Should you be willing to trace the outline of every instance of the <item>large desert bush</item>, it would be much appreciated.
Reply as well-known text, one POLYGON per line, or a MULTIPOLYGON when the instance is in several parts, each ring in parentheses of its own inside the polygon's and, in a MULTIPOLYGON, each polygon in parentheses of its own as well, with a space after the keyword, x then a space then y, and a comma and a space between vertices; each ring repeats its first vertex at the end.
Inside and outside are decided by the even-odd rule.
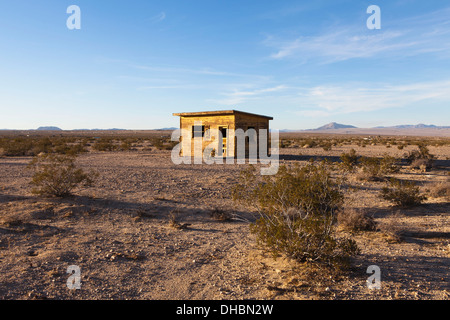
POLYGON ((72 156, 55 154, 44 154, 33 158, 28 167, 34 172, 30 183, 34 186, 32 193, 45 196, 50 196, 63 197, 68 195, 77 187, 86 187, 92 185, 97 174, 94 172, 86 173, 81 169, 76 166, 75 161, 76 157, 72 156))
POLYGON ((288 168, 282 165, 275 176, 258 176, 253 166, 242 172, 239 181, 233 192, 234 199, 255 208, 258 213, 256 222, 251 224, 251 232, 256 235, 258 243, 264 246, 275 256, 284 255, 299 261, 317 261, 335 264, 356 253, 358 250, 354 241, 346 238, 338 238, 335 233, 336 215, 343 205, 343 195, 338 184, 332 180, 325 166, 312 163, 304 167, 288 168))

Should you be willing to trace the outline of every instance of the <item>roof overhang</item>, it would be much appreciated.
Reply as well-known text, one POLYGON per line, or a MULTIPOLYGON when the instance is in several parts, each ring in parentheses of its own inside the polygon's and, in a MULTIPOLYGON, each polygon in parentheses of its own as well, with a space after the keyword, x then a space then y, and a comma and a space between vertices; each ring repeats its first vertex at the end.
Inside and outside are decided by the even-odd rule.
POLYGON ((173 116, 188 117, 193 116, 191 117, 200 116, 213 116, 224 115, 241 114, 255 116, 268 119, 273 121, 273 117, 245 112, 236 110, 221 110, 219 111, 213 111, 195 112, 175 113, 173 113, 173 116))

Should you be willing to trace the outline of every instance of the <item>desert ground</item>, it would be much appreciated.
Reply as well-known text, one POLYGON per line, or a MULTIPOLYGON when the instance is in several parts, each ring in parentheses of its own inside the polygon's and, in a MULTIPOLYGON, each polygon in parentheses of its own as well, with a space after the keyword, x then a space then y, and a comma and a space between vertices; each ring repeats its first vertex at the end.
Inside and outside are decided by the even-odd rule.
MULTIPOLYGON (((450 264, 450 207, 448 198, 431 196, 429 190, 436 182, 449 182, 450 144, 429 145, 429 152, 435 156, 435 166, 430 170, 415 170, 403 164, 394 177, 416 181, 427 198, 422 205, 409 208, 398 208, 378 196, 386 181, 362 181, 349 174, 347 183, 351 186, 345 194, 345 207, 363 209, 372 216, 378 227, 372 231, 350 231, 337 229, 355 239, 361 252, 351 259, 350 268, 333 275, 319 269, 308 269, 301 264, 282 257, 274 259, 255 243, 255 235, 250 232, 249 225, 256 217, 252 209, 232 201, 231 192, 246 164, 186 164, 174 165, 171 160, 171 151, 157 148, 145 139, 122 151, 100 151, 94 150, 78 155, 77 164, 84 170, 95 170, 99 175, 92 187, 75 189, 72 196, 61 198, 44 197, 32 194, 30 183, 32 173, 27 167, 33 156, 0 156, 0 299, 8 300, 35 299, 162 299, 167 300, 214 299, 301 299, 371 300, 375 299, 448 300, 450 296, 449 276, 450 264), (66 269, 72 265, 80 266, 81 290, 69 290, 66 284, 69 276, 66 269), (370 265, 379 265, 381 272, 381 289, 369 289, 366 284, 370 265), (219 219, 214 212, 226 212, 229 219, 219 219)), ((399 158, 417 146, 407 145, 401 149, 394 144, 350 143, 333 146, 327 152, 321 147, 309 147, 294 142, 303 134, 281 134, 282 141, 294 140, 280 149, 280 165, 306 164, 312 158, 318 160, 325 157, 337 162, 342 153, 355 149, 360 156, 380 157, 386 153, 399 158)), ((391 136, 391 142, 405 138, 391 136)), ((358 141, 371 141, 361 136, 358 141)))

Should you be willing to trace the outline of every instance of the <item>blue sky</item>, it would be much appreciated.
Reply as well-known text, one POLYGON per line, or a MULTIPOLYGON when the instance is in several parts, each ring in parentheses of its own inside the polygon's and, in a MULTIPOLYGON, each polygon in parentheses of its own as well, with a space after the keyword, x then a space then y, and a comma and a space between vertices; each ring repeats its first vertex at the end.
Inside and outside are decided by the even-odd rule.
POLYGON ((39 0, 2 0, 0 4, 0 128, 30 129, 48 125, 58 126, 63 129, 90 128, 148 129, 177 126, 179 121, 171 113, 180 112, 233 109, 273 116, 271 127, 278 129, 304 129, 315 128, 331 121, 365 127, 423 123, 450 126, 450 1, 376 0, 283 1, 247 0, 170 1, 39 0), (66 11, 70 5, 78 5, 81 11, 81 30, 69 30, 65 23, 70 16, 66 11), (369 5, 379 5, 381 12, 381 29, 368 30, 366 22, 371 15, 366 12, 369 5))

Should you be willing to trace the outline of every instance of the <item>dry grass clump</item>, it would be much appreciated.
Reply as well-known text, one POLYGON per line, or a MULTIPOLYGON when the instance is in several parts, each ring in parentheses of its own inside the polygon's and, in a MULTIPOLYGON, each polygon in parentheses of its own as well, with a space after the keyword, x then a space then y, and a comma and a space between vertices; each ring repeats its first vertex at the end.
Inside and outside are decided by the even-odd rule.
POLYGON ((347 208, 340 211, 337 216, 337 221, 340 226, 346 230, 353 231, 375 231, 377 226, 375 221, 372 216, 369 216, 364 210, 355 208, 347 208))
POLYGON ((218 207, 214 207, 210 212, 209 214, 211 218, 217 221, 223 222, 232 221, 234 216, 232 212, 223 208, 218 207))
POLYGON ((446 180, 448 181, 442 181, 433 183, 433 185, 428 189, 428 193, 431 197, 438 198, 445 198, 450 200, 450 180, 446 180))
POLYGON ((5 216, 0 219, 0 225, 4 226, 8 228, 11 227, 15 227, 20 226, 24 224, 24 222, 22 219, 12 216, 5 216))
POLYGON ((181 223, 179 220, 178 213, 175 211, 171 211, 169 214, 168 219, 168 223, 169 227, 175 229, 180 230, 188 228, 191 224, 189 223, 181 223))
POLYGON ((385 237, 388 242, 398 243, 404 241, 404 233, 403 226, 401 221, 405 216, 401 212, 397 211, 386 217, 382 221, 378 226, 380 231, 385 237))

